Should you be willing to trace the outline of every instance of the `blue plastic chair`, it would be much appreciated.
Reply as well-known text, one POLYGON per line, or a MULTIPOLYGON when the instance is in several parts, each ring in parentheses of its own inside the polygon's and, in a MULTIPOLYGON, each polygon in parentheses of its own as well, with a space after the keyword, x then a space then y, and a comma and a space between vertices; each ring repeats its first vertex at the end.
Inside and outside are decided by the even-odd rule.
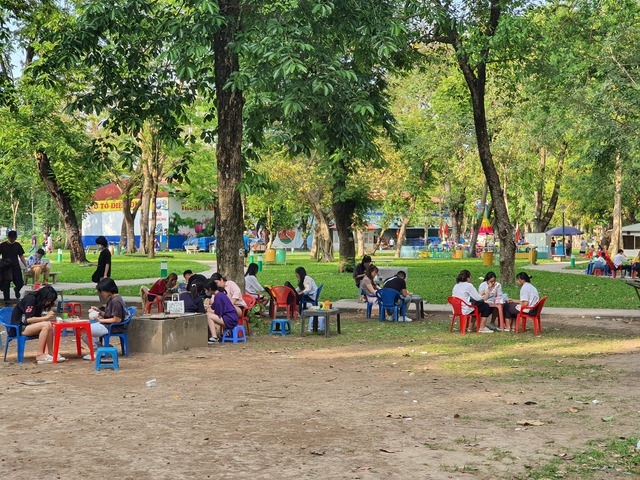
POLYGON ((129 356, 128 341, 128 334, 127 332, 128 326, 132 319, 136 311, 136 307, 127 307, 127 316, 125 320, 121 322, 109 324, 105 324, 108 329, 108 333, 102 337, 100 341, 105 347, 109 346, 111 337, 119 337, 120 339, 122 354, 127 357, 129 356), (124 326, 124 331, 117 333, 112 332, 113 327, 117 326, 124 326))
POLYGON ((308 305, 314 306, 318 306, 320 295, 324 284, 318 285, 318 287, 314 296, 304 295, 300 298, 299 311, 300 313, 308 308, 308 305))
POLYGON ((5 327, 7 334, 4 353, 4 360, 6 363, 7 354, 9 345, 12 340, 17 340, 17 349, 18 363, 24 363, 24 353, 26 341, 31 340, 38 339, 38 336, 23 336, 20 331, 20 326, 11 324, 11 317, 13 310, 12 308, 2 308, 0 311, 0 322, 5 327))
POLYGON ((403 301, 400 305, 396 304, 397 299, 402 297, 399 292, 390 288, 384 288, 377 290, 376 295, 378 299, 380 321, 385 321, 385 310, 393 310, 393 320, 398 322, 400 313, 402 316, 404 321, 406 317, 406 307, 403 301))

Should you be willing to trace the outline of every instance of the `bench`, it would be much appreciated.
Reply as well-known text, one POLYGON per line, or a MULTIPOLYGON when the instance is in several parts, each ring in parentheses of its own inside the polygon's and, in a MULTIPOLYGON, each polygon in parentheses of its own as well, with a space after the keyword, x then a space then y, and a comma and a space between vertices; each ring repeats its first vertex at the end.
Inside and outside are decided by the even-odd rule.
POLYGON ((408 279, 408 267, 404 266, 400 266, 396 267, 379 267, 378 272, 377 280, 382 283, 387 279, 397 274, 397 272, 402 271, 405 273, 407 281, 408 279))
MULTIPOLYGON (((27 285, 29 279, 32 279, 32 282, 34 277, 33 272, 27 272, 25 269, 24 276, 24 284, 27 285)), ((57 276, 63 272, 49 272, 49 276, 51 280, 52 278, 52 283, 55 284, 57 283, 57 276)))
POLYGON ((388 265, 390 263, 396 260, 395 258, 381 258, 375 257, 372 259, 372 263, 376 264, 380 264, 383 263, 388 265))
POLYGON ((198 245, 192 244, 191 245, 187 245, 184 247, 187 254, 197 253, 199 252, 199 248, 198 245))
POLYGON ((94 245, 92 246, 88 246, 85 248, 85 252, 86 254, 91 253, 100 253, 100 248, 98 245, 94 245))

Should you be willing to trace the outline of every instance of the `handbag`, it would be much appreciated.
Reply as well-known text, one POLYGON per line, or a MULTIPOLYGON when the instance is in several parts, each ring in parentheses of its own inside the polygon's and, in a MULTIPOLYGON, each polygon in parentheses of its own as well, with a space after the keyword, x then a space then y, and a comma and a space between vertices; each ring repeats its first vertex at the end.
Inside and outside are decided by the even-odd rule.
POLYGON ((181 314, 185 313, 184 301, 179 300, 179 294, 173 294, 171 300, 166 301, 166 313, 181 314))

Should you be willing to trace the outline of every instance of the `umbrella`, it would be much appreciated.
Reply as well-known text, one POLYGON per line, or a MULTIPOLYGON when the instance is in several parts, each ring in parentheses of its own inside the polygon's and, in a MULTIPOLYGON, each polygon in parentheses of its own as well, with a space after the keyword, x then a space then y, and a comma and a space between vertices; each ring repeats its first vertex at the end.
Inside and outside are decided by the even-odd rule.
MULTIPOLYGON (((583 232, 573 227, 569 226, 564 226, 564 235, 568 236, 575 235, 581 235, 583 232)), ((562 225, 551 229, 546 232, 546 235, 553 236, 563 235, 563 229, 562 225)))

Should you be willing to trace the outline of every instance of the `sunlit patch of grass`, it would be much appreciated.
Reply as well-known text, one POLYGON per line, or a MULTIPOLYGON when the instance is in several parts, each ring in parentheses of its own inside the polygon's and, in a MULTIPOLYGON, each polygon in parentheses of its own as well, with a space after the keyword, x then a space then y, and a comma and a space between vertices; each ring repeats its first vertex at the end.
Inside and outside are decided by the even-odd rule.
POLYGON ((580 452, 567 452, 558 457, 551 460, 544 466, 530 470, 524 478, 536 480, 541 479, 561 478, 569 480, 579 480, 593 478, 603 478, 602 474, 616 478, 622 475, 632 478, 640 474, 640 450, 636 450, 638 438, 618 438, 613 440, 591 441, 587 443, 588 448, 580 452))
POLYGON ((368 359, 385 362, 388 366, 417 373, 426 372, 439 372, 462 377, 494 378, 503 381, 513 381, 519 378, 550 378, 577 377, 600 381, 606 376, 613 377, 617 374, 594 362, 588 360, 597 355, 623 354, 640 349, 640 339, 624 335, 584 334, 575 330, 554 329, 541 336, 534 336, 529 332, 521 334, 499 333, 489 335, 449 333, 447 322, 423 322, 408 324, 381 323, 349 318, 343 321, 343 334, 337 336, 334 325, 330 340, 321 335, 307 335, 303 340, 299 336, 299 320, 293 323, 294 334, 285 338, 268 336, 268 321, 259 330, 261 335, 253 337, 260 348, 284 348, 294 351, 304 351, 304 357, 323 359, 356 358, 368 359))

